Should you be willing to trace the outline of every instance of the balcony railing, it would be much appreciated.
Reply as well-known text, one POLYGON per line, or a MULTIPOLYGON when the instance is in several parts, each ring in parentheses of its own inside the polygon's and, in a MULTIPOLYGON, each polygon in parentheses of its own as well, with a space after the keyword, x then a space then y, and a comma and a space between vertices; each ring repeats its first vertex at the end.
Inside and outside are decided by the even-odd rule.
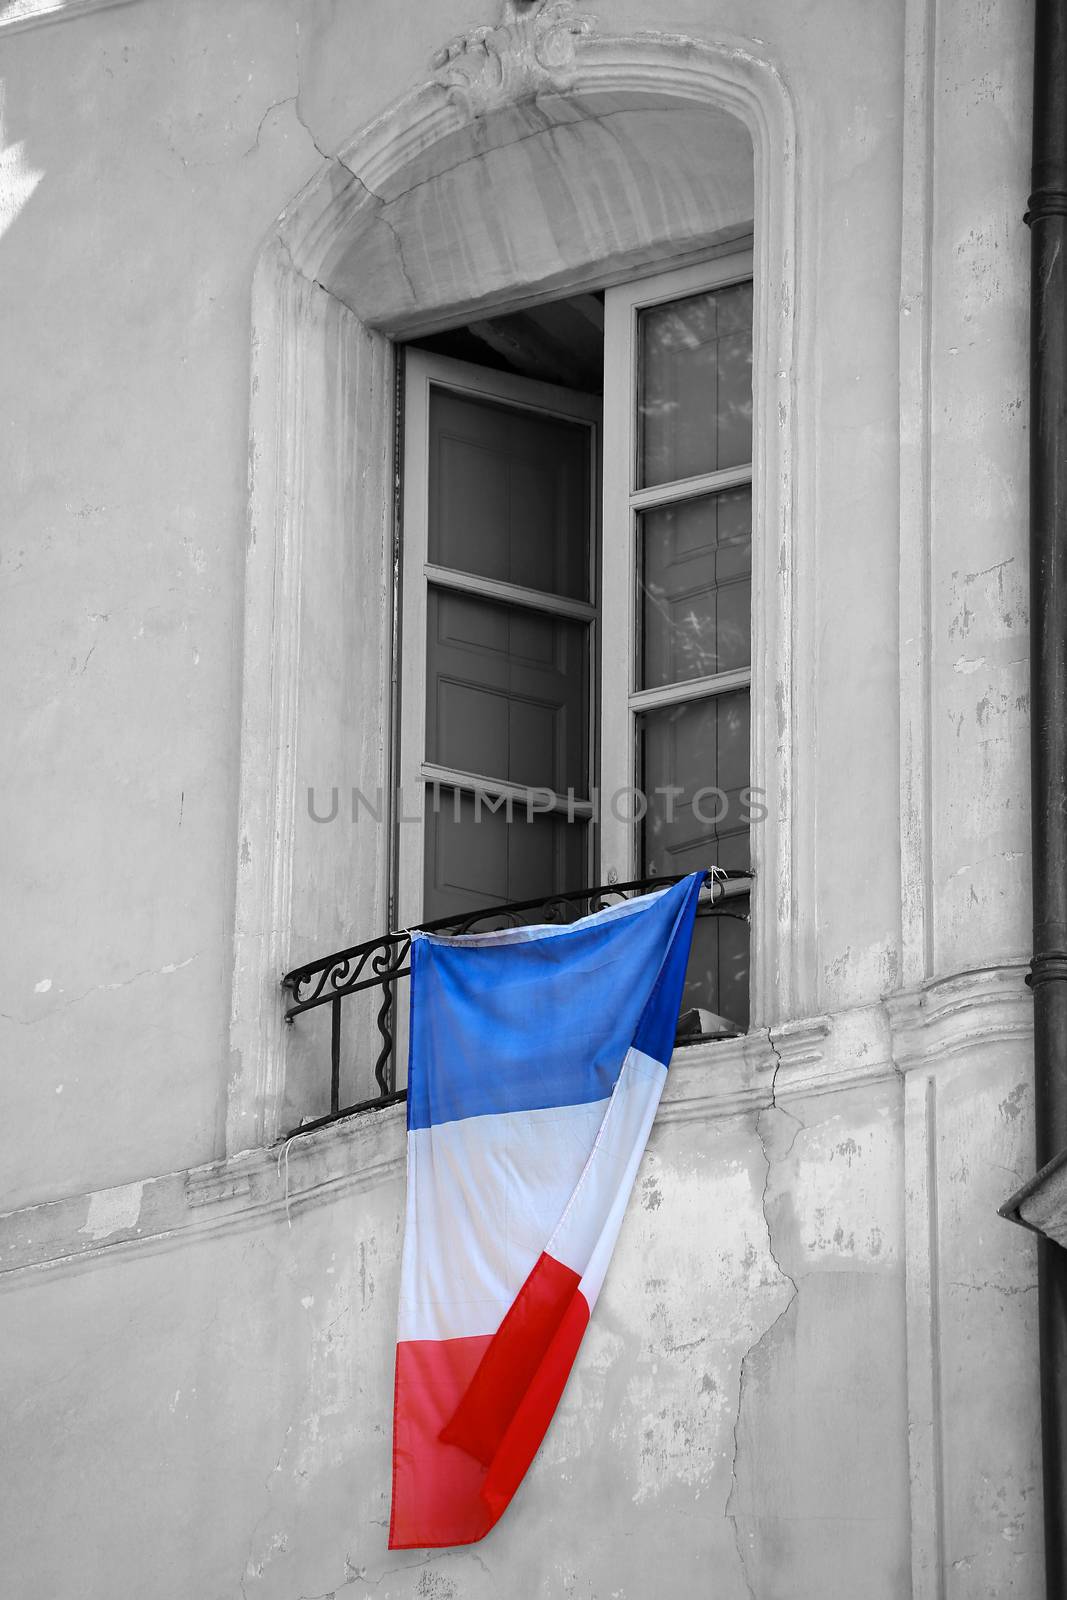
MULTIPOLYGON (((284 1138, 312 1131, 348 1115, 404 1101, 407 1089, 397 1089, 393 1023, 399 982, 410 975, 411 935, 417 931, 455 935, 530 924, 564 925, 625 899, 676 883, 682 875, 589 887, 532 900, 509 903, 417 924, 413 928, 391 932, 294 969, 281 980, 290 997, 284 1015, 288 1024, 316 1008, 330 1006, 330 1113, 305 1119, 284 1138), (373 1071, 379 1094, 349 1105, 341 1106, 341 1080, 343 1003, 349 996, 375 989, 382 991, 376 1022, 382 1042, 373 1071)), ((748 911, 737 909, 742 897, 747 897, 752 874, 715 869, 708 872, 697 916, 723 916, 748 921, 748 911)), ((692 1043, 703 1036, 697 1031, 679 1033, 678 1044, 692 1043)))

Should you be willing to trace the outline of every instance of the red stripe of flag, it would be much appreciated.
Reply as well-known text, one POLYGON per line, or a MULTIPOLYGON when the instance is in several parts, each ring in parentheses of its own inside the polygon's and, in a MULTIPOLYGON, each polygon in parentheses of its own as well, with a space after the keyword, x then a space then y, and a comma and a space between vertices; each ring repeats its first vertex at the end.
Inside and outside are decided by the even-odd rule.
POLYGON ((479 1495, 487 1472, 483 1465, 464 1451, 441 1441, 440 1433, 462 1398, 491 1340, 491 1334, 439 1341, 410 1339, 397 1344, 394 1405, 393 1484, 389 1548, 443 1547, 471 1543, 483 1537, 495 1520, 479 1495))
POLYGON ((590 1306, 580 1291, 576 1291, 568 1305, 555 1335, 517 1409, 490 1467, 481 1491, 481 1498, 489 1508, 493 1524, 499 1519, 521 1482, 553 1418, 590 1318, 590 1306))
POLYGON ((541 1443, 563 1391, 590 1316, 590 1308, 579 1288, 580 1275, 554 1258, 542 1253, 489 1345, 472 1380, 440 1439, 458 1446, 489 1469, 479 1495, 495 1522, 506 1508, 541 1443))
POLYGON ((459 1405, 441 1435, 442 1441, 455 1444, 489 1467, 573 1300, 580 1281, 578 1273, 551 1257, 542 1253, 503 1319, 459 1405))
POLYGON ((502 1515, 532 1461, 552 1419, 589 1320, 590 1308, 579 1288, 580 1275, 552 1257, 542 1254, 494 1335, 438 1341, 403 1341, 398 1344, 394 1419, 393 1509, 389 1548, 460 1545, 480 1540, 502 1515))

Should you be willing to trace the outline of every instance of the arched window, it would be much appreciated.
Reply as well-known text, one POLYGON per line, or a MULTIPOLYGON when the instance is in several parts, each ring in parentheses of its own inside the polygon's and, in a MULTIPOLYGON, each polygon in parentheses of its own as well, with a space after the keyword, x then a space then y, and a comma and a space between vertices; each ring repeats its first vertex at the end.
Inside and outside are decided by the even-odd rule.
MULTIPOLYGON (((734 720, 751 692, 751 782, 766 792, 767 820, 753 832, 753 1023, 791 1014, 805 944, 791 840, 795 753, 803 743, 793 708, 790 548, 793 535, 793 146, 788 105, 771 70, 736 51, 673 40, 578 37, 558 5, 535 17, 450 46, 434 79, 357 137, 286 212, 258 267, 253 308, 252 487, 246 592, 242 778, 228 1149, 267 1142, 316 1105, 309 1081, 323 1044, 313 1029, 283 1030, 278 977, 300 962, 384 930, 399 913, 389 840, 397 834, 393 646, 404 600, 397 578, 395 348, 532 309, 604 296, 607 439, 646 411, 641 447, 651 459, 657 422, 687 393, 678 354, 710 316, 736 317, 748 268, 735 254, 752 240, 752 455, 729 466, 663 461, 659 483, 612 475, 632 551, 618 562, 615 529, 604 528, 604 565, 631 594, 639 547, 646 592, 661 586, 668 609, 678 575, 654 566, 672 546, 696 538, 710 564, 699 629, 719 640, 704 666, 675 659, 652 610, 628 616, 626 692, 591 697, 592 753, 582 783, 609 764, 614 787, 635 752, 670 785, 670 741, 682 753, 689 724, 734 720), (732 532, 752 476, 753 660, 734 661, 727 646, 748 546, 732 532), (618 376, 637 346, 612 334, 618 314, 648 347, 643 395, 618 376), (645 324, 635 321, 644 278, 692 269, 685 294, 652 289, 645 324)), ((597 626, 598 595, 561 568, 547 611, 566 661, 557 690, 578 718, 583 676, 607 678, 620 639, 587 651, 579 635, 597 626)), ((600 843, 601 868, 654 867, 682 841, 661 813, 600 843)), ((354 1026, 346 1073, 366 1073, 377 1044, 371 1005, 354 1026)), ((436 590, 456 595, 458 569, 441 558, 436 590)), ((517 599, 483 592, 467 604, 517 599)), ((410 639, 401 641, 399 672, 410 659, 410 639)))

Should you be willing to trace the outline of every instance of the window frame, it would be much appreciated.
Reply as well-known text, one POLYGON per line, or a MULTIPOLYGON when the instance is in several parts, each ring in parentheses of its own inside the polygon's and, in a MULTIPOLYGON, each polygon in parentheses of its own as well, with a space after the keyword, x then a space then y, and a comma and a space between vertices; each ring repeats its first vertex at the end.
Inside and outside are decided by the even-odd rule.
MULTIPOLYGON (((544 595, 473 575, 446 574, 448 586, 483 598, 534 604, 546 612, 577 617, 590 623, 589 769, 593 804, 572 803, 571 816, 588 816, 587 881, 628 881, 642 874, 640 827, 616 801, 623 792, 640 788, 637 722, 642 712, 744 690, 752 703, 756 639, 747 666, 651 689, 638 688, 639 600, 639 516, 649 510, 744 486, 753 487, 753 554, 756 546, 755 441, 747 463, 639 489, 638 438, 639 319, 642 312, 704 291, 755 280, 752 241, 687 266, 638 275, 605 291, 603 398, 407 347, 404 351, 401 418, 403 505, 399 571, 401 584, 397 756, 399 800, 394 841, 395 901, 400 926, 422 919, 425 853, 425 784, 476 788, 493 797, 510 796, 520 809, 531 790, 479 774, 462 774, 425 760, 428 585, 444 575, 428 561, 430 392, 436 382, 470 396, 587 422, 591 431, 591 605, 544 595)), ((750 925, 750 1007, 755 1007, 756 959, 750 925)), ((755 636, 759 606, 754 567, 750 626, 755 636)), ((754 770, 755 720, 753 716, 749 755, 749 784, 754 770)), ((755 435, 755 330, 753 326, 753 430, 755 435)), ((732 892, 748 893, 748 883, 738 883, 732 892)), ((555 809, 563 810, 568 798, 560 795, 555 809)), ((749 828, 750 860, 756 847, 749 828)))
MULTIPOLYGON (((601 774, 604 796, 639 785, 637 719, 641 712, 746 688, 752 696, 756 621, 759 611, 753 568, 752 649, 749 666, 653 689, 639 689, 636 681, 640 619, 638 613, 638 514, 664 505, 755 483, 754 456, 747 464, 638 489, 637 407, 639 348, 638 324, 640 312, 707 290, 753 279, 753 251, 748 247, 698 264, 634 279, 605 291, 605 313, 602 580, 602 625, 601 774)), ((601 869, 605 880, 615 874, 622 882, 639 875, 639 826, 609 804, 601 806, 601 869)), ((750 740, 750 784, 754 766, 754 738, 750 740)), ((755 340, 753 336, 753 369, 755 390, 755 340)), ((753 525, 753 552, 758 541, 753 525)))
MULTIPOLYGON (((399 642, 397 764, 398 805, 394 846, 396 906, 401 927, 423 920, 426 784, 473 789, 493 798, 508 797, 521 809, 536 790, 485 775, 461 772, 426 761, 427 599, 429 585, 445 576, 448 588, 476 597, 528 606, 550 615, 583 621, 589 624, 588 774, 591 792, 598 786, 601 630, 601 397, 410 348, 404 349, 402 460, 396 466, 403 479, 403 508, 399 564, 401 593, 399 642), (590 603, 435 567, 428 559, 429 499, 429 407, 434 384, 480 399, 496 400, 519 409, 581 422, 590 429, 590 603)), ((586 869, 593 881, 600 846, 593 793, 584 799, 557 796, 552 812, 588 819, 586 869)))

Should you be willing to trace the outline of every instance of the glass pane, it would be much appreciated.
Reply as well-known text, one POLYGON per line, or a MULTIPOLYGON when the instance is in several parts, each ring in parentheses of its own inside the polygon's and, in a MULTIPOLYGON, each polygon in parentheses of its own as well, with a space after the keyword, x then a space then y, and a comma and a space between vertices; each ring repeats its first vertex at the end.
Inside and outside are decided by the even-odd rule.
POLYGON ((638 487, 649 487, 745 463, 751 459, 752 395, 752 286, 750 282, 704 292, 645 310, 639 314, 638 423, 638 487))
POLYGON ((589 625, 430 586, 428 597, 426 759, 457 770, 550 789, 563 794, 571 787, 579 798, 588 797, 589 625))
POLYGON ((639 515, 640 559, 640 603, 639 688, 652 688, 749 666, 751 657, 751 488, 747 487, 662 507, 639 515))
POLYGON ((643 713, 637 720, 643 787, 649 805, 643 825, 645 864, 648 874, 682 873, 713 865, 742 870, 748 867, 748 808, 742 805, 741 792, 749 783, 749 691, 741 690, 643 713))
POLYGON ((582 600, 590 599, 590 429, 585 425, 466 396, 435 386, 430 390, 429 561, 460 571, 582 600))
MULTIPOLYGON (((648 876, 682 873, 717 865, 730 870, 747 870, 750 863, 748 807, 742 801, 742 791, 749 783, 749 694, 745 690, 645 713, 637 719, 642 784, 648 807, 641 829, 641 871, 648 876)), ((747 905, 731 900, 724 907, 732 916, 702 915, 698 921, 682 1009, 701 1006, 745 1031, 748 1024, 748 923, 732 919, 747 914, 747 905)))
POLYGON ((588 880, 588 824, 583 821, 568 823, 565 816, 534 814, 530 821, 523 801, 506 803, 448 788, 426 787, 424 898, 423 912, 426 919, 479 910, 508 901, 519 901, 583 887, 588 880))
POLYGON ((682 1009, 699 1007, 728 1023, 738 1032, 746 1032, 749 1025, 750 933, 748 920, 749 896, 739 896, 720 903, 714 910, 700 911, 695 926, 682 1009))

